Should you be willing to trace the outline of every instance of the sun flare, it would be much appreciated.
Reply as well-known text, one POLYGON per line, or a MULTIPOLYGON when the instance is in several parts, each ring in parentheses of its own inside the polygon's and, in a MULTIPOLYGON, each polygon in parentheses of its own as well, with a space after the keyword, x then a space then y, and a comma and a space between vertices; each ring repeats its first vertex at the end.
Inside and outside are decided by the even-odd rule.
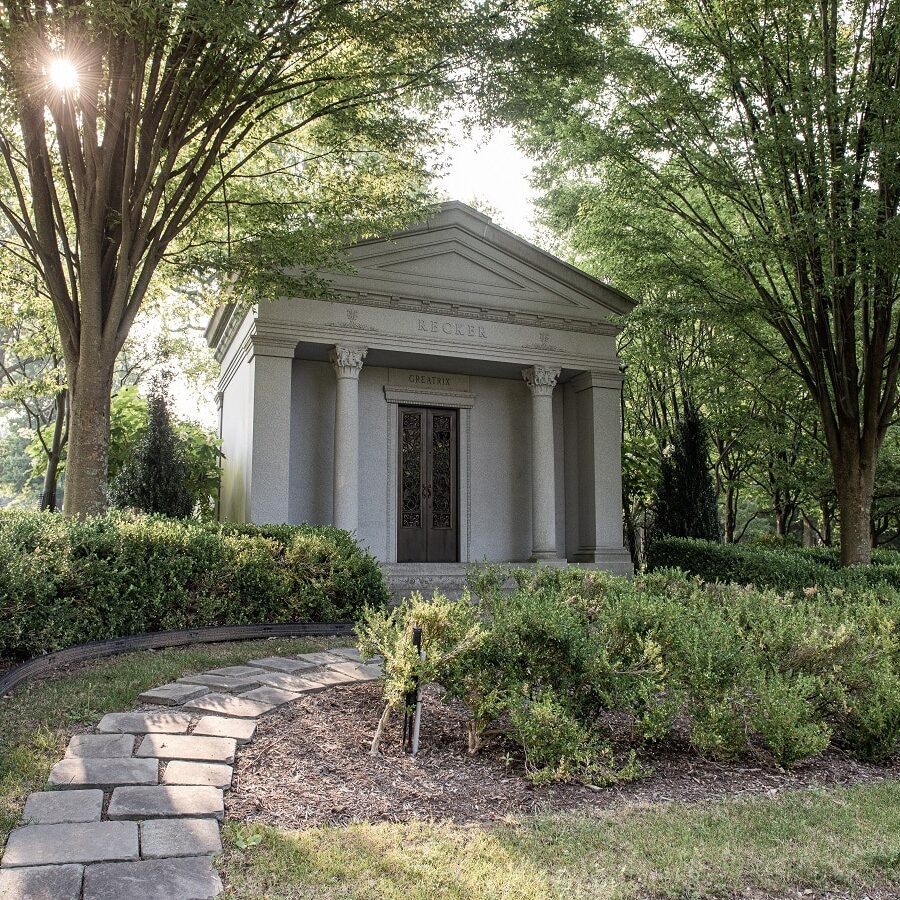
POLYGON ((51 62, 48 68, 49 79, 54 88, 62 92, 68 92, 73 90, 78 86, 79 80, 79 73, 72 61, 64 57, 56 57, 51 62))

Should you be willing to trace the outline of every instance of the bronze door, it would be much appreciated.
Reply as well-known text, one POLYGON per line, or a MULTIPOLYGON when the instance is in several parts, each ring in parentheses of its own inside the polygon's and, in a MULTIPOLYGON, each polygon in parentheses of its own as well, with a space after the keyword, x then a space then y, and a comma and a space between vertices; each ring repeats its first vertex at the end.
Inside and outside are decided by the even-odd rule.
POLYGON ((398 562, 458 562, 458 410, 400 406, 399 411, 398 562))

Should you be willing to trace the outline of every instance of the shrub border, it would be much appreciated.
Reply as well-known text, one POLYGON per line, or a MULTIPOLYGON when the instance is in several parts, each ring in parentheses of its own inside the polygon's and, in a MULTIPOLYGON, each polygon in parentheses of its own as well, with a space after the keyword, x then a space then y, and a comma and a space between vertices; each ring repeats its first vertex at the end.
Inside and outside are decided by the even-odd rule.
POLYGON ((275 637, 334 636, 351 635, 355 625, 351 622, 334 622, 330 623, 283 623, 227 626, 208 626, 191 629, 153 632, 107 640, 89 642, 39 656, 13 667, 0 678, 0 699, 9 694, 24 681, 45 674, 65 665, 114 655, 135 650, 168 648, 197 643, 236 641, 275 637))

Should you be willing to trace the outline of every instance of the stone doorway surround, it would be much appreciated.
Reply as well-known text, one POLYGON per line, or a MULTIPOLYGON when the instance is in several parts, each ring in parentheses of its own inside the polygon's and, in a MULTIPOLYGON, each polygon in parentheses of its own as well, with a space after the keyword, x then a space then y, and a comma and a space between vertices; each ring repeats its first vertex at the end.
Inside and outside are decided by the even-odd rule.
MULTIPOLYGON (((404 386, 401 371, 391 369, 390 383, 384 386, 387 414, 386 527, 388 555, 384 562, 397 563, 398 483, 398 458, 399 406, 417 406, 455 409, 459 411, 458 467, 459 549, 460 562, 469 562, 471 558, 470 538, 471 530, 471 492, 470 481, 471 451, 471 411, 476 401, 475 395, 465 389, 449 390, 424 386, 404 386)), ((451 376, 457 385, 468 386, 468 380, 463 376, 451 376)))

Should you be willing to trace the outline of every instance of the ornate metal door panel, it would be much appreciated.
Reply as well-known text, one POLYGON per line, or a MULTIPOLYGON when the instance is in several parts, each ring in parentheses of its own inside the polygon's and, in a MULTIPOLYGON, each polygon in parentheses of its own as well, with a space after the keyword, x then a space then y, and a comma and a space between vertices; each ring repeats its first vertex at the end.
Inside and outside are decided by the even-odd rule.
POLYGON ((398 562, 458 562, 458 410, 414 407, 399 407, 399 435, 398 562))

